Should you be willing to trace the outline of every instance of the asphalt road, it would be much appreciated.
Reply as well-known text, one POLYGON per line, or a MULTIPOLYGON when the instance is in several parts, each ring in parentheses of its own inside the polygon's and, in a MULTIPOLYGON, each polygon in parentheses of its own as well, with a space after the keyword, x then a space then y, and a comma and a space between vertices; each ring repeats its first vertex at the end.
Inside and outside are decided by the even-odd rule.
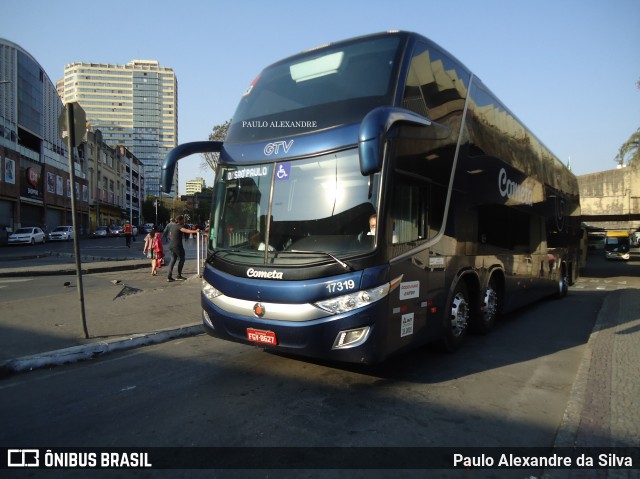
MULTIPOLYGON (((75 447, 228 446, 394 446, 398 447, 421 446, 552 446, 586 342, 605 292, 581 290, 560 301, 548 300, 504 318, 490 336, 472 337, 458 353, 449 355, 425 348, 373 368, 321 363, 269 354, 261 350, 200 336, 117 354, 105 358, 46 371, 36 371, 0 382, 0 395, 2 399, 0 443, 5 446, 75 447)), ((226 471, 212 477, 336 477, 336 471, 252 471, 251 476, 237 471, 226 471)), ((343 477, 434 477, 438 475, 406 471, 347 471, 343 477)), ((168 477, 193 477, 193 471, 165 471, 168 477)), ((541 471, 519 470, 517 477, 537 476, 541 471)), ((464 470, 457 476, 449 470, 443 477, 469 477, 464 470)), ((512 470, 493 477, 514 477, 512 470)))
MULTIPOLYGON (((0 246, 0 268, 14 268, 21 265, 37 265, 69 263, 74 261, 74 243, 70 241, 50 241, 45 244, 0 246)), ((142 252, 144 244, 144 235, 139 234, 136 241, 132 241, 130 249, 126 247, 124 238, 116 237, 93 239, 80 239, 80 255, 84 261, 98 261, 105 258, 117 260, 134 259, 144 259, 142 252)), ((185 239, 183 243, 187 259, 195 259, 197 254, 195 239, 185 239)))
MULTIPOLYGON (((594 255, 583 277, 563 300, 545 300, 503 318, 489 336, 472 336, 456 354, 444 354, 427 347, 374 367, 332 364, 274 355, 258 349, 201 336, 178 340, 50 370, 36 371, 0 382, 0 445, 7 447, 159 447, 170 446, 207 447, 225 446, 380 447, 481 447, 552 446, 586 343, 605 295, 615 289, 639 285, 638 263, 608 263, 594 255)), ((112 471, 92 471, 91 477, 264 477, 293 478, 486 477, 486 471, 416 471, 400 469, 392 470, 180 470, 135 471, 135 475, 112 471)), ((16 477, 86 477, 86 471, 10 471, 16 477)), ((491 471, 491 477, 519 478, 540 477, 540 469, 491 471)), ((40 278, 23 294, 25 299, 53 279, 40 278)))

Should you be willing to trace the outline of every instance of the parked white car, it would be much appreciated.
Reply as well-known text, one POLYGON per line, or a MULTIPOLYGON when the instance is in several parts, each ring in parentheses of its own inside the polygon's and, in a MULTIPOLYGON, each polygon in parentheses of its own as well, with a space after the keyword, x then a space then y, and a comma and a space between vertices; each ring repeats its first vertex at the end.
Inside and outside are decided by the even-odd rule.
POLYGON ((21 228, 18 228, 14 233, 9 236, 8 243, 9 245, 14 244, 29 244, 34 245, 37 243, 45 244, 45 234, 41 228, 37 227, 25 227, 21 228))
POLYGON ((74 238, 73 226, 59 226, 49 233, 48 238, 51 241, 70 241, 74 238))

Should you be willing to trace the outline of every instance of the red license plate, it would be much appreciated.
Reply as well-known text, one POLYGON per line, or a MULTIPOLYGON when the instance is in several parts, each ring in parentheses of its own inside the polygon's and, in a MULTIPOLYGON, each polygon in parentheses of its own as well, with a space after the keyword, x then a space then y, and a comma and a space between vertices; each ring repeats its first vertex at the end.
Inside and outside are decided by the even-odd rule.
POLYGON ((249 328, 247 328, 247 336, 248 340, 254 342, 263 344, 276 345, 277 343, 276 336, 275 332, 271 331, 260 330, 249 328))

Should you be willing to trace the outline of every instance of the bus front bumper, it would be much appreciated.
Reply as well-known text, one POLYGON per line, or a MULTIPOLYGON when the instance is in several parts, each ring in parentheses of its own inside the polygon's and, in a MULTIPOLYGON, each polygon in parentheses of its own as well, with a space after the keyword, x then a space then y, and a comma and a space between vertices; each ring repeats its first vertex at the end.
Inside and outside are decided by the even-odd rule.
POLYGON ((282 353, 335 361, 366 364, 380 362, 385 358, 380 354, 383 349, 378 343, 381 327, 372 319, 383 315, 384 300, 347 313, 332 315, 328 313, 319 318, 301 321, 264 319, 231 313, 216 306, 203 295, 202 300, 202 318, 205 332, 211 336, 225 340, 261 347, 265 349, 282 353))

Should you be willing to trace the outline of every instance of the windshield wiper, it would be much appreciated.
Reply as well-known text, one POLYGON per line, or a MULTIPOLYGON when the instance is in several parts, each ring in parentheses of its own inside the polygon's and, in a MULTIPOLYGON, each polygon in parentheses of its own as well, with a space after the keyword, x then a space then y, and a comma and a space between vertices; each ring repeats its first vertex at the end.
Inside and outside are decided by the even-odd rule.
POLYGON ((317 251, 297 250, 289 250, 289 252, 297 253, 310 254, 323 254, 328 256, 340 265, 346 270, 350 272, 355 270, 353 267, 337 258, 336 256, 331 253, 324 251, 317 251))

